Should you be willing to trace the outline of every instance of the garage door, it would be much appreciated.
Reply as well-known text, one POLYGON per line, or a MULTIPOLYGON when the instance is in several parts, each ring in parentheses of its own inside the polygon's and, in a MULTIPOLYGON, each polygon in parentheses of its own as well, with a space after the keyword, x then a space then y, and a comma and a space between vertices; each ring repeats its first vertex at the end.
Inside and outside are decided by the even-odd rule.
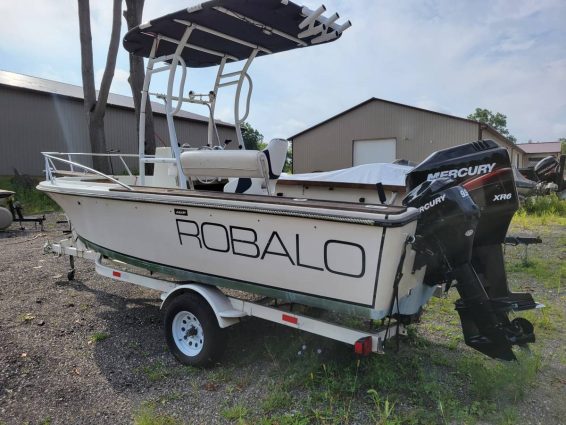
POLYGON ((353 144, 353 166, 372 163, 388 163, 393 162, 396 158, 396 139, 380 139, 378 140, 356 140, 353 144))

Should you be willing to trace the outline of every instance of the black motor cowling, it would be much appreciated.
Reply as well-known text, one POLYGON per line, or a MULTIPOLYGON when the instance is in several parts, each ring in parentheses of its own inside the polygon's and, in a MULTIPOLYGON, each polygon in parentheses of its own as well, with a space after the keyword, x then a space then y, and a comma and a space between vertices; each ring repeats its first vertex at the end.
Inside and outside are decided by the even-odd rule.
POLYGON ((410 192, 403 201, 404 205, 417 208, 421 214, 416 230, 414 248, 418 252, 413 269, 420 269, 423 265, 428 265, 428 272, 425 279, 425 283, 432 286, 446 282, 446 276, 450 269, 456 265, 468 263, 471 259, 474 237, 480 216, 480 210, 470 197, 467 191, 459 186, 454 186, 453 179, 442 178, 432 181, 425 181, 410 192))
POLYGON ((541 160, 535 165, 534 170, 535 175, 538 181, 547 182, 555 182, 558 174, 559 168, 559 163, 558 159, 553 156, 547 156, 541 160))
POLYGON ((519 206, 512 169, 507 151, 488 139, 435 152, 407 174, 407 186, 410 191, 403 203, 419 209, 422 213, 416 229, 414 248, 417 253, 414 269, 427 265, 425 283, 431 285, 446 283, 447 289, 454 280, 461 299, 456 302, 456 309, 459 313, 466 344, 492 357, 510 360, 515 358, 511 349, 512 345, 534 342, 533 326, 524 319, 509 321, 508 314, 511 310, 523 310, 537 307, 531 295, 509 291, 505 272, 502 245, 512 217, 519 206))

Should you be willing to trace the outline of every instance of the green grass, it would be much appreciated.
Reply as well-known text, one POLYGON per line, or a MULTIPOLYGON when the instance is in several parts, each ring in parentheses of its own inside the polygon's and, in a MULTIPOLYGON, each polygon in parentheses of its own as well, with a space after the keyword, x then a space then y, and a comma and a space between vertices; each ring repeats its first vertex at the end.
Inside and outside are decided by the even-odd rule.
POLYGON ((101 342, 105 340, 111 336, 107 333, 103 332, 96 332, 89 336, 89 342, 93 344, 101 342))
POLYGON ((293 399, 288 390, 280 386, 281 385, 272 384, 269 388, 268 394, 261 404, 262 410, 267 413, 270 413, 278 410, 282 410, 290 407, 293 403, 293 399))
POLYGON ((544 196, 535 196, 527 198, 522 206, 521 211, 529 215, 544 216, 553 216, 566 217, 566 200, 562 200, 555 194, 552 194, 544 196))
POLYGON ((534 382, 537 374, 541 367, 541 358, 539 354, 519 351, 516 354, 519 361, 513 362, 491 362, 487 363, 480 358, 466 359, 462 359, 462 368, 469 375, 472 393, 478 400, 495 402, 498 404, 503 404, 508 403, 513 404, 522 399, 534 382))
POLYGON ((507 273, 515 273, 532 278, 549 289, 560 289, 562 286, 562 281, 566 275, 566 262, 557 258, 548 258, 544 259, 533 256, 526 261, 522 259, 509 261, 506 266, 507 273))
POLYGON ((157 382, 165 379, 171 375, 173 369, 167 366, 161 361, 157 361, 149 365, 140 368, 141 372, 147 377, 149 381, 153 382, 157 382))
POLYGON ((245 417, 249 414, 248 410, 245 406, 238 404, 231 407, 226 408, 221 411, 221 416, 228 420, 234 421, 243 422, 245 417))
POLYGON ((258 425, 308 425, 312 423, 308 416, 298 413, 290 414, 278 415, 259 419, 257 422, 258 425))
POLYGON ((11 176, 0 176, 0 189, 9 190, 15 192, 15 199, 22 203, 24 215, 35 214, 56 211, 60 210, 57 204, 46 195, 34 188, 43 179, 38 177, 22 176, 17 177, 11 176))
POLYGON ((183 423, 175 418, 169 415, 158 413, 157 414, 155 406, 151 403, 144 403, 140 409, 135 413, 133 417, 133 421, 134 425, 180 425, 183 423))

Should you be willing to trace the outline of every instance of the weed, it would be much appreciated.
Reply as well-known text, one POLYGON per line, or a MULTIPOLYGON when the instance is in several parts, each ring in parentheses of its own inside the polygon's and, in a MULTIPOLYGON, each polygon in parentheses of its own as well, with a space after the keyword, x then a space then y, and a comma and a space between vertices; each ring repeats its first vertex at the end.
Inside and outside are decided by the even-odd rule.
POLYGON ((394 415, 394 410, 395 404, 390 402, 388 398, 382 400, 379 394, 373 389, 366 391, 373 403, 374 410, 371 414, 372 419, 375 424, 382 425, 399 425, 402 423, 400 418, 394 415))
POLYGON ((155 403, 163 405, 172 402, 180 400, 183 398, 183 394, 181 392, 173 391, 173 392, 166 394, 160 396, 156 398, 155 403))
POLYGON ((288 414, 280 416, 273 416, 269 418, 263 418, 259 420, 258 425, 307 425, 311 423, 309 417, 302 414, 288 414))
POLYGON ((512 407, 508 407, 504 409, 503 409, 500 415, 499 422, 500 425, 513 425, 519 423, 519 419, 518 416, 517 409, 516 409, 512 407))
POLYGON ((289 407, 292 403, 292 398, 290 394, 279 386, 275 386, 269 393, 262 403, 262 407, 263 411, 267 412, 271 412, 289 407))
POLYGON ((516 227, 518 227, 529 230, 539 230, 543 226, 554 224, 563 226, 566 225, 566 217, 557 215, 546 214, 540 215, 536 215, 528 214, 524 209, 520 209, 522 210, 517 211, 513 217, 512 224, 516 227))
POLYGON ((566 200, 562 200, 555 194, 551 194, 546 196, 535 196, 527 198, 527 199, 522 206, 522 212, 531 215, 535 215, 540 217, 549 216, 553 216, 566 217, 566 200))
POLYGON ((52 418, 50 417, 48 417, 39 422, 39 425, 51 425, 52 423, 52 418))
POLYGON ((59 210, 59 206, 46 195, 34 188, 41 179, 39 178, 19 175, 21 176, 8 176, 0 177, 0 189, 10 190, 16 193, 15 198, 17 200, 22 204, 24 214, 33 214, 37 213, 55 211, 59 210))
POLYGON ((229 408, 223 409, 220 414, 227 420, 234 420, 243 421, 248 414, 248 410, 245 406, 237 404, 229 408))
POLYGON ((26 313, 21 317, 21 321, 25 323, 31 323, 35 318, 35 316, 31 313, 26 313))
POLYGON ((230 382, 233 377, 234 373, 234 369, 227 367, 219 367, 211 370, 208 375, 208 380, 215 384, 219 384, 226 383, 230 382))
POLYGON ((535 353, 517 352, 518 361, 514 362, 490 362, 482 358, 481 360, 476 357, 472 359, 464 360, 464 368, 469 376, 472 392, 479 400, 499 402, 510 402, 514 403, 522 399, 525 393, 532 384, 541 366, 541 356, 535 353))
POLYGON ((133 417, 133 421, 134 425, 181 425, 181 422, 175 418, 169 415, 157 413, 156 410, 155 405, 151 403, 144 403, 140 409, 135 413, 133 417))
POLYGON ((94 332, 89 338, 89 343, 92 344, 98 343, 103 341, 110 337, 110 335, 104 332, 94 332))
POLYGON ((154 382, 160 381, 166 378, 171 375, 171 371, 162 361, 158 361, 151 364, 140 368, 143 373, 148 379, 149 381, 154 382))
POLYGON ((556 258, 540 258, 534 257, 525 262, 526 261, 510 261, 507 265, 507 271, 510 273, 524 274, 535 279, 547 288, 560 290, 562 283, 562 277, 566 275, 566 262, 556 258))

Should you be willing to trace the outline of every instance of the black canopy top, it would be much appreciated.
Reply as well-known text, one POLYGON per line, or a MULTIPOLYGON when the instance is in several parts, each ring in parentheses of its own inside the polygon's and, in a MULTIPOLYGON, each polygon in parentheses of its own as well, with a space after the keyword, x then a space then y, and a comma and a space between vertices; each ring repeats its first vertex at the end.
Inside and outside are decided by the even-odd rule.
POLYGON ((178 44, 168 40, 179 41, 190 23, 195 27, 188 40, 189 48, 184 49, 181 55, 188 67, 204 67, 218 65, 224 55, 231 61, 247 59, 257 45, 259 49, 258 56, 332 41, 340 37, 341 33, 340 25, 333 23, 322 17, 316 18, 315 26, 320 25, 318 33, 300 38, 299 34, 309 27, 299 28, 299 24, 304 21, 303 7, 286 0, 212 0, 156 19, 132 29, 125 36, 123 42, 125 49, 137 56, 149 57, 155 37, 160 37, 155 57, 159 57, 174 54, 178 44))

